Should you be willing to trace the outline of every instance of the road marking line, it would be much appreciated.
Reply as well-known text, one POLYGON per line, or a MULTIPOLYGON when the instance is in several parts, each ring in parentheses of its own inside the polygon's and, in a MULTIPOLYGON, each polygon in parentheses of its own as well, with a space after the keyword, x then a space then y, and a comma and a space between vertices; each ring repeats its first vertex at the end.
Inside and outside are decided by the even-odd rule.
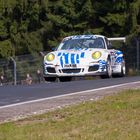
POLYGON ((85 93, 98 91, 107 89, 111 89, 112 88, 124 86, 134 84, 139 84, 140 82, 140 81, 136 81, 138 82, 133 82, 122 84, 116 85, 105 87, 95 89, 82 91, 78 92, 71 93, 63 95, 59 95, 57 96, 44 98, 35 100, 28 101, 14 104, 4 106, 0 106, 0 110, 1 109, 12 107, 23 105, 37 102, 46 101, 47 100, 59 98, 68 96, 81 94, 85 93))

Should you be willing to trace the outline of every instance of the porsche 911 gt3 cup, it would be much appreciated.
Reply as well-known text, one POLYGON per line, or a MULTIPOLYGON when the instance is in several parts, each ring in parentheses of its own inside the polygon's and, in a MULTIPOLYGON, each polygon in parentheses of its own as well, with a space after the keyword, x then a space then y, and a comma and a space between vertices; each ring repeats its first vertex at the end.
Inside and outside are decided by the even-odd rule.
POLYGON ((125 74, 125 63, 124 59, 123 54, 120 50, 110 49, 110 45, 109 40, 105 36, 99 35, 79 35, 75 36, 71 36, 64 38, 60 44, 55 51, 53 51, 44 56, 44 78, 48 81, 55 81, 57 77, 61 81, 70 81, 72 77, 80 76, 95 75, 100 75, 102 79, 103 78, 109 78, 113 75, 124 76, 125 74))

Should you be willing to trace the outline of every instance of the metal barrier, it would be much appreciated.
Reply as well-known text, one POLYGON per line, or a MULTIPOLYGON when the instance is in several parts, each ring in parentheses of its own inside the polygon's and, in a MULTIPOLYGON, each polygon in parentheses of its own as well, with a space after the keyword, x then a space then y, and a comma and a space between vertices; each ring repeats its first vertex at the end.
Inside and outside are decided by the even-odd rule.
POLYGON ((10 84, 14 85, 19 84, 26 84, 27 74, 31 74, 30 75, 32 79, 32 83, 35 83, 44 82, 43 75, 43 70, 42 66, 43 58, 40 56, 25 55, 14 58, 11 58, 6 60, 2 59, 0 59, 0 75, 4 77, 3 84, 10 84))

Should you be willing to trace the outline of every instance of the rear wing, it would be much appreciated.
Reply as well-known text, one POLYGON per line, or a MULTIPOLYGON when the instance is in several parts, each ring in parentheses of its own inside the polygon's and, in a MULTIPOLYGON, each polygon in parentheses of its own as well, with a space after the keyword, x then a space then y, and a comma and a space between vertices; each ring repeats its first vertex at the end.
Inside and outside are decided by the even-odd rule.
POLYGON ((123 41, 125 44, 126 40, 126 37, 115 37, 113 38, 108 38, 109 41, 123 41))

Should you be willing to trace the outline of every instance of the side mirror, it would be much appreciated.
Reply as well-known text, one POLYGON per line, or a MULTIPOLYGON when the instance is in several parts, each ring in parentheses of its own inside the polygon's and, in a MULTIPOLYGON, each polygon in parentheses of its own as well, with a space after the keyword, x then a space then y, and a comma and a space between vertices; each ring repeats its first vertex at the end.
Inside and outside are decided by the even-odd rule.
POLYGON ((50 49, 52 50, 50 51, 55 51, 56 48, 54 47, 50 49))
POLYGON ((56 51, 58 47, 59 46, 55 47, 53 47, 52 46, 51 51, 56 51))

